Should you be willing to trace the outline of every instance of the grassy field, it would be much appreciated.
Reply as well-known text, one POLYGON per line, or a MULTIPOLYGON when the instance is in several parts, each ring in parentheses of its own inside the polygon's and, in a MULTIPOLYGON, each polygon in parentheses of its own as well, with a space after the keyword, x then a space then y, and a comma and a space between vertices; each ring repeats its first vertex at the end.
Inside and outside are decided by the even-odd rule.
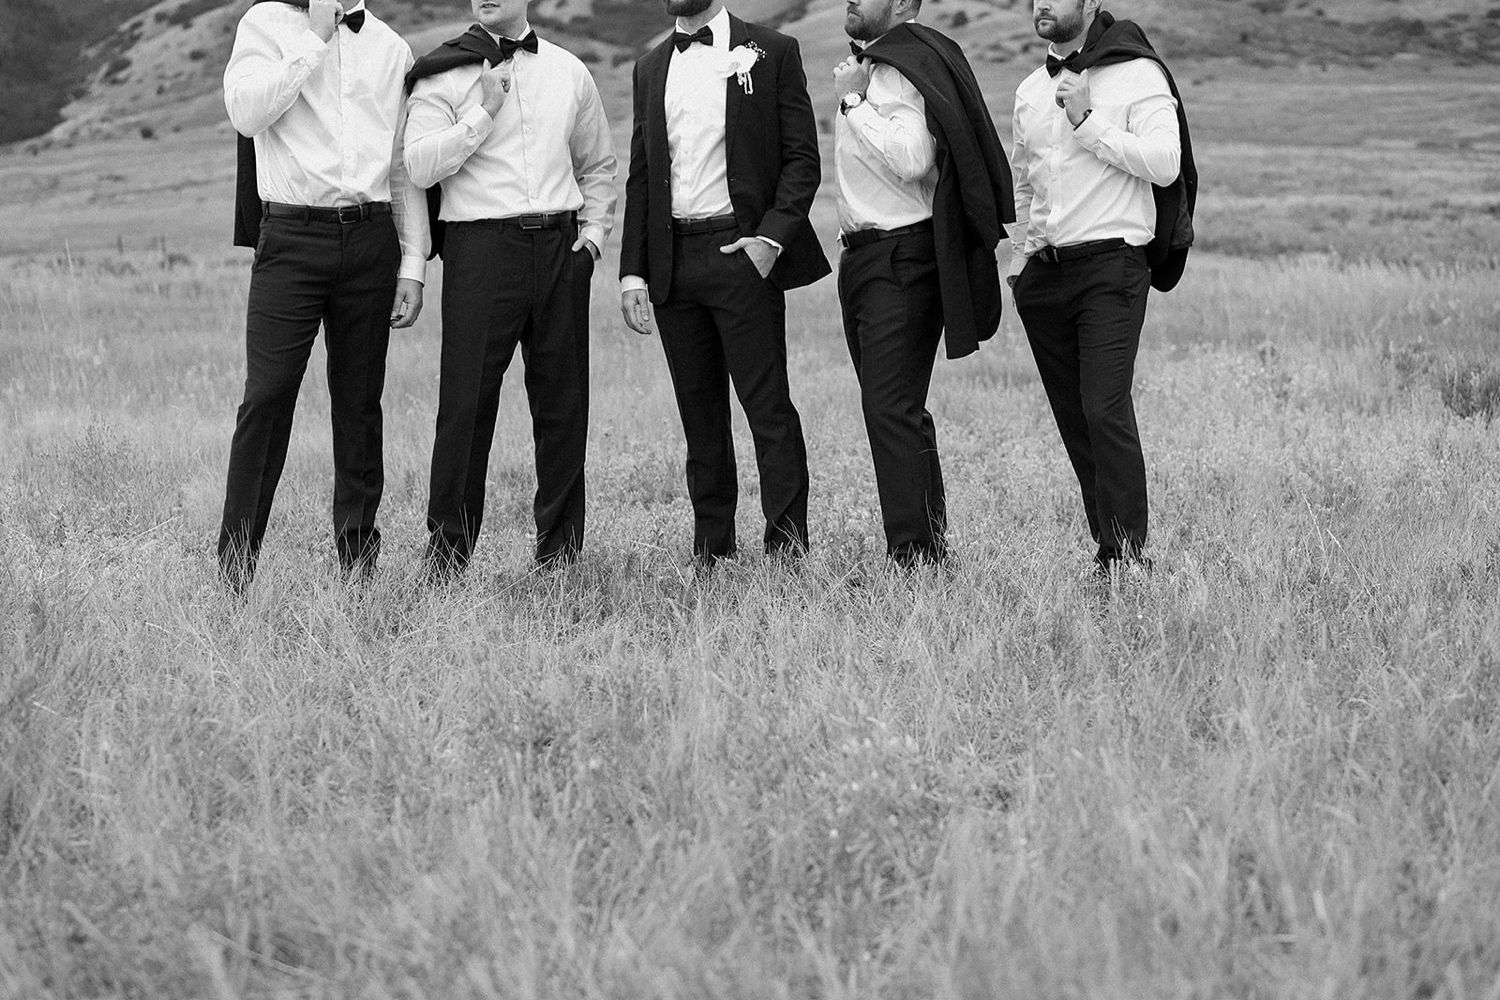
MULTIPOLYGON (((418 574, 437 375, 437 282, 419 326, 394 338, 387 389, 386 558, 370 587, 341 586, 327 538, 331 483, 325 379, 310 372, 257 584, 243 605, 218 590, 211 549, 240 382, 247 257, 221 246, 228 153, 210 133, 0 158, 0 470, 0 998, 547 998, 1500 997, 1500 443, 1490 422, 1500 401, 1496 135, 1460 133, 1496 100, 1479 75, 1410 76, 1432 111, 1379 74, 1269 74, 1226 65, 1200 67, 1195 105, 1204 171, 1203 242, 1179 291, 1153 299, 1136 392, 1152 487, 1154 576, 1110 591, 1080 580, 1092 549, 1027 346, 1012 317, 978 357, 939 365, 933 393, 958 559, 950 572, 904 576, 886 568, 872 473, 830 280, 791 297, 792 377, 813 460, 813 556, 794 574, 751 554, 709 582, 691 580, 680 433, 658 344, 623 330, 612 280, 597 282, 587 558, 564 573, 530 572, 530 436, 515 363, 492 463, 489 517, 474 567, 460 586, 426 589, 418 574)), ((742 541, 757 537, 754 467, 742 426, 742 541)))

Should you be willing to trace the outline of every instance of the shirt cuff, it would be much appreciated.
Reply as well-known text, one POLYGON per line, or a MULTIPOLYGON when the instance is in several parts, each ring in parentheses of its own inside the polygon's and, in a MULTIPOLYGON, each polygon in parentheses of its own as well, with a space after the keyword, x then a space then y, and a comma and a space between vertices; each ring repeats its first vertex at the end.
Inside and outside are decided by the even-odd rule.
POLYGON ((419 255, 403 255, 401 261, 398 273, 398 277, 402 279, 410 279, 425 283, 425 275, 426 261, 419 255))
POLYGON ((783 245, 770 237, 762 235, 756 235, 755 238, 766 243, 775 248, 779 255, 784 249, 783 245))
POLYGON ((1096 116, 1090 113, 1083 122, 1073 129, 1074 135, 1080 144, 1092 151, 1098 145, 1109 126, 1102 116, 1096 116))
POLYGON ((595 223, 588 223, 579 227, 578 236, 592 242, 595 248, 602 253, 606 237, 602 226, 595 223))
POLYGON ((848 120, 850 124, 858 128, 871 116, 882 118, 866 98, 864 102, 844 113, 844 117, 848 120))
POLYGON ((327 53, 330 43, 325 41, 309 28, 297 34, 287 43, 286 54, 295 59, 307 59, 317 63, 327 53))
POLYGON ((488 134, 493 128, 494 120, 484 109, 481 105, 476 105, 467 111, 460 117, 459 121, 467 126, 473 133, 483 136, 488 134))
POLYGON ((627 275, 621 278, 620 283, 622 293, 634 291, 648 291, 648 286, 646 280, 640 276, 632 275, 627 275))

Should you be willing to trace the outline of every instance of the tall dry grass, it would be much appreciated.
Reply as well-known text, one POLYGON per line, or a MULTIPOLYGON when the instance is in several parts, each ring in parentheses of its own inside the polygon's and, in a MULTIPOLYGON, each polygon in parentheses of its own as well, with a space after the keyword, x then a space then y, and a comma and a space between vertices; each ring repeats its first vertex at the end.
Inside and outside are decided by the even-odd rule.
MULTIPOLYGON (((1203 254, 1179 291, 1153 302, 1136 394, 1152 480, 1155 575, 1109 591, 1079 580, 1089 554, 1077 498, 1022 336, 1011 322, 976 359, 941 365, 933 394, 959 557, 951 572, 902 575, 885 567, 873 479, 829 282, 792 300, 794 386, 813 457, 813 556, 794 572, 751 555, 708 582, 690 578, 679 434, 658 345, 622 331, 606 283, 597 290, 590 535, 582 564, 557 574, 529 571, 530 444, 518 375, 507 388, 482 548, 461 585, 428 589, 418 571, 436 379, 436 308, 393 345, 387 400, 386 559, 369 587, 341 586, 329 551, 327 401, 321 375, 310 372, 259 579, 243 605, 217 589, 211 547, 240 372, 244 260, 97 257, 11 263, 0 294, 0 997, 1299 997, 1500 997, 1500 763, 1500 445, 1487 421, 1445 407, 1442 372, 1484 359, 1499 321, 1491 272, 1300 261, 1252 263, 1203 254)), ((742 540, 757 538, 753 465, 742 433, 742 540)))

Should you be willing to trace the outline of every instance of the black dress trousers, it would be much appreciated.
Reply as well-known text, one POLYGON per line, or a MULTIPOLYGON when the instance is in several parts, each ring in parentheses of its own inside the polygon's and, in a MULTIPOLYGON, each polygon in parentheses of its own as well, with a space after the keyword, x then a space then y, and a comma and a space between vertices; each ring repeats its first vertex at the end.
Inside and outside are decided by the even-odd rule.
POLYGON ((1147 539, 1147 481, 1132 397, 1133 372, 1146 310, 1150 276, 1144 248, 1126 246, 1079 258, 1050 264, 1032 256, 1014 285, 1015 300, 1065 447, 1079 481, 1090 531, 1097 544, 1099 564, 1138 556, 1147 539))
POLYGON ((946 504, 934 423, 926 404, 937 351, 944 324, 933 236, 930 231, 896 236, 842 252, 838 280, 844 330, 861 391, 861 402, 875 470, 889 556, 900 563, 941 562, 946 556, 946 504))
POLYGON ((335 478, 332 512, 336 548, 343 567, 374 566, 381 538, 374 521, 383 490, 381 401, 393 303, 401 254, 392 216, 388 213, 349 223, 268 216, 262 223, 249 288, 247 324, 247 376, 232 442, 218 552, 222 569, 235 583, 249 582, 287 454, 297 395, 320 323, 325 330, 335 478))
POLYGON ((575 558, 583 545, 585 521, 585 463, 588 423, 589 367, 589 295, 594 262, 588 248, 572 251, 577 235, 573 222, 557 228, 524 229, 509 219, 447 223, 445 236, 440 387, 428 510, 429 558, 459 568, 467 563, 482 524, 489 454, 494 436, 503 377, 519 344, 534 438, 537 484, 534 500, 535 559, 541 563, 575 558))
POLYGON ((763 544, 767 553, 801 554, 807 547, 808 465, 800 417, 789 395, 784 293, 763 278, 743 250, 724 255, 719 248, 741 238, 737 228, 717 232, 674 235, 672 284, 668 301, 655 305, 655 314, 686 437, 687 449, 686 479, 695 515, 693 555, 709 562, 736 553, 735 523, 738 489, 731 425, 730 389, 731 381, 751 429, 760 477, 761 504, 765 520, 763 544))

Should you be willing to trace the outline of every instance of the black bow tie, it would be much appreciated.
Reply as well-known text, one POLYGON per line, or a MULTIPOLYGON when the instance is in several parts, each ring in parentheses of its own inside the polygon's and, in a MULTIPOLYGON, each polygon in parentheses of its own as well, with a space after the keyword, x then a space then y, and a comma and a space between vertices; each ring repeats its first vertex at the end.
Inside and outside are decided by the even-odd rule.
POLYGON ((851 40, 849 45, 852 55, 857 58, 863 55, 864 48, 860 43, 851 40))
POLYGON ((713 40, 713 34, 709 25, 705 25, 692 34, 675 30, 671 39, 679 52, 686 50, 692 43, 699 42, 708 46, 712 46, 713 40))
POLYGON ((1064 69, 1076 72, 1075 66, 1082 49, 1070 53, 1067 57, 1060 59, 1049 53, 1046 59, 1046 69, 1050 77, 1055 77, 1064 69))
POLYGON ((358 33, 364 24, 366 12, 361 8, 348 13, 344 13, 339 20, 339 24, 348 28, 354 33, 358 33))
POLYGON ((538 37, 534 31, 529 31, 523 38, 516 40, 501 36, 497 42, 501 55, 501 61, 508 60, 512 58, 517 50, 523 50, 535 54, 538 50, 538 37))

